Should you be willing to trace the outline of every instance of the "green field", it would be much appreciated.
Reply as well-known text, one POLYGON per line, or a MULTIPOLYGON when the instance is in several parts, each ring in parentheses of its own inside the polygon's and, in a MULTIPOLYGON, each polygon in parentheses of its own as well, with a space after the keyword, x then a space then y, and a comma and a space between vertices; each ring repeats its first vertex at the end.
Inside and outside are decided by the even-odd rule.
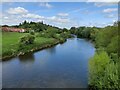
MULTIPOLYGON (((3 32, 2 35, 2 55, 3 57, 8 56, 19 53, 21 51, 18 51, 19 47, 19 43, 20 37, 21 37, 28 34, 29 33, 25 33, 11 32, 3 32)), ((25 52, 34 48, 38 47, 42 47, 48 44, 54 44, 52 43, 56 42, 56 40, 52 38, 37 37, 36 36, 34 44, 26 46, 25 45, 25 49, 22 51, 25 52)))
POLYGON ((3 52, 10 49, 10 50, 15 49, 19 46, 17 45, 19 41, 19 38, 27 33, 23 33, 9 32, 3 32, 2 35, 2 50, 3 52))

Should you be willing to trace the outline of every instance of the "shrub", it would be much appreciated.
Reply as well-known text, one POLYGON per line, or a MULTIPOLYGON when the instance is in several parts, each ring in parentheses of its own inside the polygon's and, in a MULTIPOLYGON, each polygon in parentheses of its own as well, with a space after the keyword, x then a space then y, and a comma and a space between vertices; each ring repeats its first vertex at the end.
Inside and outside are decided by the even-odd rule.
POLYGON ((114 88, 115 89, 116 87, 116 90, 119 88, 120 88, 118 80, 119 80, 118 71, 118 64, 116 64, 113 62, 111 62, 106 68, 104 72, 104 76, 102 77, 101 78, 99 82, 101 83, 101 87, 113 89, 114 88))
POLYGON ((118 64, 113 62, 105 51, 101 51, 101 52, 94 54, 96 55, 92 58, 91 59, 89 65, 89 75, 90 73, 89 81, 89 85, 93 87, 95 90, 95 88, 100 89, 98 88, 103 89, 107 88, 111 89, 113 88, 115 89, 116 87, 116 90, 119 88, 120 88, 119 84, 118 80, 119 82, 118 64))
POLYGON ((60 34, 54 34, 53 38, 54 37, 56 39, 60 39, 60 34))
POLYGON ((32 29, 30 32, 31 35, 35 35, 34 31, 32 29))
POLYGON ((94 54, 96 55, 92 58, 91 59, 89 63, 89 73, 90 75, 89 80, 89 84, 92 85, 99 87, 99 83, 100 85, 99 80, 102 79, 100 78, 104 76, 104 71, 106 67, 109 63, 110 59, 108 55, 105 51, 101 51, 101 52, 94 54))
POLYGON ((32 35, 28 34, 29 35, 26 35, 20 38, 20 44, 26 45, 31 44, 33 44, 35 39, 36 38, 32 35))

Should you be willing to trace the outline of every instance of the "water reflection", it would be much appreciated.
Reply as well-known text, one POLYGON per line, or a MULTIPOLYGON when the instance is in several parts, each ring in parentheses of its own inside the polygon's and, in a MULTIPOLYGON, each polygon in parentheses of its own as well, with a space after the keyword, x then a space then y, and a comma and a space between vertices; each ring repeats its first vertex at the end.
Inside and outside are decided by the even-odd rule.
POLYGON ((56 47, 51 47, 53 48, 49 48, 45 50, 51 54, 57 53, 56 52, 56 47))
POLYGON ((21 63, 33 63, 35 60, 34 54, 32 53, 28 53, 25 55, 19 56, 19 59, 21 63))
POLYGON ((61 44, 59 44, 51 48, 42 50, 34 53, 30 53, 23 56, 16 57, 6 62, 2 63, 2 71, 3 75, 2 79, 3 83, 3 88, 46 88, 84 88, 88 86, 88 61, 90 57, 94 55, 94 53, 95 49, 91 43, 83 39, 71 38, 73 39, 68 39, 65 43, 61 44))

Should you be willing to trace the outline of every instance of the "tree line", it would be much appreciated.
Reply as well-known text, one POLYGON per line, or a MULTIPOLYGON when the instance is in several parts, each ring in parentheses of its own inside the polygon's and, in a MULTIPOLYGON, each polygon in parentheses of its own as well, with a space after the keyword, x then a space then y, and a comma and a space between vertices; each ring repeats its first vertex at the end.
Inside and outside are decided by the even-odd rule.
POLYGON ((49 38, 53 38, 62 42, 64 42, 66 39, 71 37, 71 34, 75 34, 78 38, 85 38, 92 41, 95 45, 96 49, 96 53, 95 53, 94 57, 91 58, 89 64, 89 87, 93 89, 108 89, 106 88, 113 89, 120 89, 120 72, 118 71, 120 63, 120 56, 119 40, 119 30, 120 22, 115 22, 114 25, 110 26, 107 26, 103 28, 95 27, 88 27, 84 26, 76 28, 77 27, 71 27, 70 30, 63 28, 63 29, 45 24, 42 22, 32 22, 23 21, 25 22, 18 24, 20 25, 12 26, 13 27, 23 28, 26 29, 26 33, 28 33, 31 35, 21 37, 20 44, 21 42, 20 47, 23 46, 34 43, 35 37, 42 37, 49 38))
POLYGON ((120 60, 120 56, 119 39, 119 31, 120 31, 118 26, 120 26, 120 22, 115 22, 114 25, 110 26, 107 26, 103 28, 93 27, 79 27, 77 28, 73 27, 70 29, 71 33, 77 35, 78 38, 85 38, 93 41, 95 45, 96 49, 96 53, 95 53, 94 57, 91 58, 89 62, 89 87, 92 89, 114 89, 119 90, 120 88, 120 72, 117 70, 119 70, 120 60))
POLYGON ((33 21, 29 22, 28 23, 25 19, 25 21, 19 24, 19 25, 14 26, 12 27, 23 28, 27 31, 24 33, 28 33, 31 35, 28 35, 21 37, 20 42, 20 48, 22 44, 23 46, 27 44, 33 44, 35 39, 35 37, 40 37, 49 38, 53 38, 61 42, 62 43, 66 41, 66 39, 71 37, 71 34, 69 30, 65 28, 62 29, 57 27, 45 24, 42 22, 31 22, 33 21))

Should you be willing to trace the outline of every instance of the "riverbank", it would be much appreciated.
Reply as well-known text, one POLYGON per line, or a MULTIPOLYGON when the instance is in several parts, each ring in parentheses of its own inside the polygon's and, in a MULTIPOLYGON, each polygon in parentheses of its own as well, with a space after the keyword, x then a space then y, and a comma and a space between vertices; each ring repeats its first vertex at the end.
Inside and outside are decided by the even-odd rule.
POLYGON ((8 88, 28 88, 26 87, 33 88, 87 88, 88 86, 88 63, 89 59, 88 58, 92 57, 94 55, 95 49, 92 44, 84 39, 81 39, 72 38, 68 39, 67 40, 65 43, 56 45, 51 48, 49 48, 42 50, 37 51, 34 53, 28 53, 24 55, 19 57, 15 57, 11 59, 8 60, 10 61, 3 61, 3 71, 4 69, 3 76, 3 87, 8 88))
POLYGON ((91 89, 95 90, 100 88, 103 89, 107 88, 111 89, 114 88, 115 90, 119 90, 120 87, 119 82, 119 76, 120 76, 118 72, 118 67, 120 59, 120 55, 118 51, 120 51, 119 49, 118 40, 119 36, 118 35, 118 26, 116 26, 120 23, 119 22, 115 22, 117 23, 112 25, 113 26, 107 26, 102 28, 92 27, 86 27, 76 28, 76 32, 75 29, 75 27, 71 32, 76 34, 78 38, 79 37, 86 38, 92 40, 94 43, 96 50, 95 55, 90 59, 89 64, 89 89, 91 89))
POLYGON ((61 40, 57 41, 53 43, 49 44, 51 43, 40 46, 37 46, 33 48, 29 49, 26 51, 26 50, 18 52, 19 53, 15 53, 11 55, 2 57, 1 61, 2 60, 4 60, 4 61, 14 57, 16 56, 20 56, 28 53, 37 51, 41 50, 52 47, 58 44, 63 43, 66 41, 66 40, 62 42, 60 41, 61 40))
POLYGON ((60 43, 63 43, 67 40, 65 39, 66 40, 62 40, 51 38, 37 37, 36 36, 35 42, 33 44, 24 46, 20 51, 19 48, 19 42, 18 42, 20 37, 26 34, 27 33, 12 33, 14 32, 10 33, 10 32, 8 33, 3 33, 2 40, 2 56, 1 60, 7 60, 13 57, 23 55, 30 52, 34 52, 40 50, 51 47, 60 43))

